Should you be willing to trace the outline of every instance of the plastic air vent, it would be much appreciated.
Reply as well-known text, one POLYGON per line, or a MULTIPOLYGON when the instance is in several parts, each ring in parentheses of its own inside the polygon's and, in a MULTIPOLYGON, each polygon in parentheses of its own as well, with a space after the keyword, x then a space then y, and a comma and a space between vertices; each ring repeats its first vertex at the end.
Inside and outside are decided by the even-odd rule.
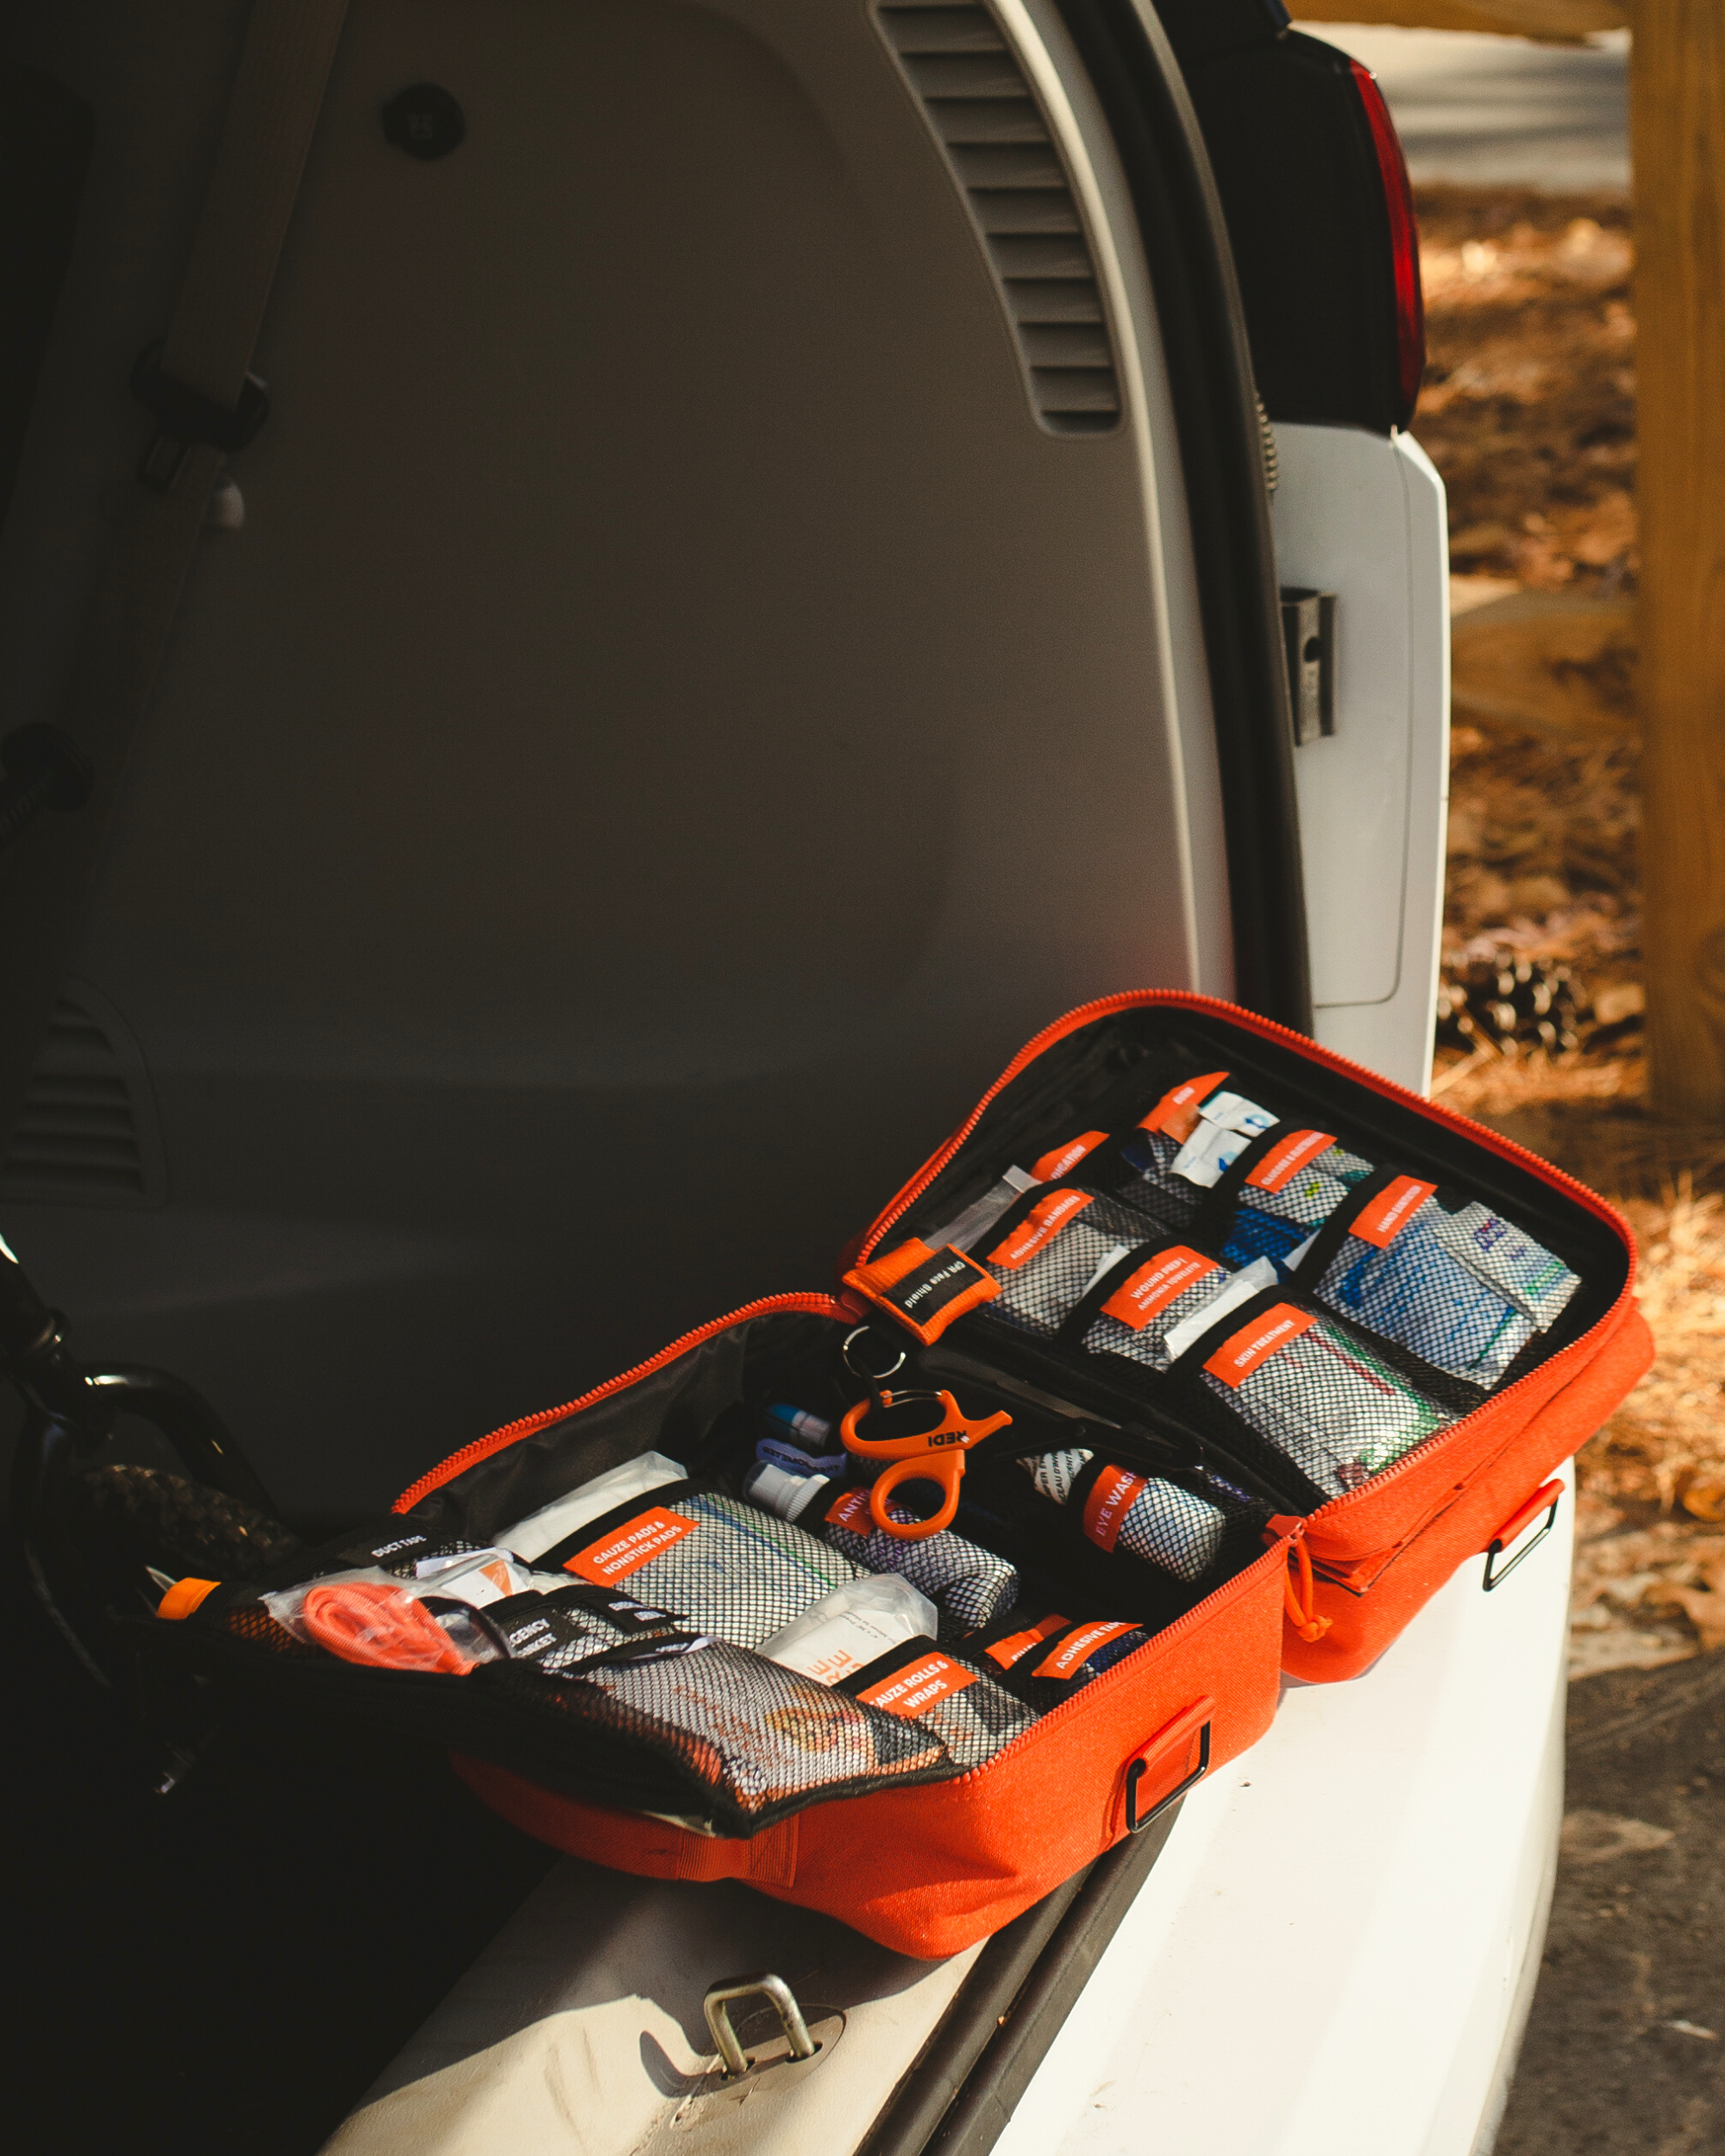
POLYGON ((147 1075, 135 1038, 104 1000, 76 983, 57 1002, 35 1063, 26 1100, 0 1172, 0 1197, 18 1202, 138 1206, 159 1204, 166 1192, 163 1162, 147 1075))
POLYGON ((1058 152, 1030 86, 992 13, 983 5, 919 5, 912 1, 876 9, 881 35, 896 57, 963 196, 994 272, 1025 368, 1032 404, 1044 428, 1064 436, 1111 432, 1120 421, 1120 402, 1114 357, 1102 298, 1082 221, 1058 152))

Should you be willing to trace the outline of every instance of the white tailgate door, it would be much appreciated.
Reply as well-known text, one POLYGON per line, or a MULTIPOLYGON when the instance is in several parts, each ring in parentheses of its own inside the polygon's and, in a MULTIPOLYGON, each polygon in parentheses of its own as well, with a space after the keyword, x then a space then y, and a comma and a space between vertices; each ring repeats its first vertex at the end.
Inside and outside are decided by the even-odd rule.
POLYGON ((1318 1040, 1422 1093, 1428 1083, 1441 918, 1448 770, 1449 658, 1446 522, 1443 482, 1415 440, 1340 426, 1279 424, 1275 431, 1281 473, 1272 512, 1280 585, 1335 593, 1333 732, 1297 747, 1295 755, 1318 1040))

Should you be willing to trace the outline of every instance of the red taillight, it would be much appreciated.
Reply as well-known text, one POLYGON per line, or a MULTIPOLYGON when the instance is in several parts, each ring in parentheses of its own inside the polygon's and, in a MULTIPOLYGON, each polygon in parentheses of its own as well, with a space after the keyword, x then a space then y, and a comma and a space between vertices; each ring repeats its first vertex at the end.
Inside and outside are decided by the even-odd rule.
POLYGON ((1425 362, 1425 327, 1416 223, 1408 174, 1399 139, 1375 76, 1356 59, 1350 65, 1369 125, 1383 185, 1391 240, 1396 320, 1397 379, 1402 406, 1401 424, 1411 423, 1425 362))

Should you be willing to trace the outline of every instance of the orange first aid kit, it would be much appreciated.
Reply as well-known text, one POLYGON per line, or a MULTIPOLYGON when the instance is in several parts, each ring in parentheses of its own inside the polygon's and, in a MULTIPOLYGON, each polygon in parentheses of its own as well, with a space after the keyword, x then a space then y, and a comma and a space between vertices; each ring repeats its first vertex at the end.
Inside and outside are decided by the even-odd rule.
POLYGON ((1471 1564, 1489 1592, 1537 1545, 1562 1488, 1551 1478, 1647 1367, 1652 1342, 1634 1300, 1634 1241, 1610 1206, 1527 1152, 1272 1024, 1207 998, 1149 991, 1088 1004, 1038 1035, 848 1252, 833 1291, 774 1297, 724 1316, 594 1392, 483 1437, 423 1476, 385 1521, 320 1553, 307 1582, 179 1589, 161 1613, 209 1667, 435 1737, 488 1804, 557 1847, 638 1875, 730 1880, 836 1916, 896 1951, 946 1955, 998 1928, 1151 1819, 1269 1727, 1283 1672, 1317 1683, 1364 1670, 1457 1568, 1471 1564))

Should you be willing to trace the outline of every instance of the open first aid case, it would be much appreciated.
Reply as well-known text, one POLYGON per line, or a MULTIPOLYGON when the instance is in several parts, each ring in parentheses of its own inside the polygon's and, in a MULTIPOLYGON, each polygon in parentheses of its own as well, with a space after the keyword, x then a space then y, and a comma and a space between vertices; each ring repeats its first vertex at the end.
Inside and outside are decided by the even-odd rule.
POLYGON ((1603 1200, 1517 1147, 1248 1012, 1195 995, 1147 991, 1085 1005, 1036 1037, 847 1254, 835 1289, 775 1296, 723 1316, 591 1394, 485 1436, 425 1473, 380 1520, 242 1579, 179 1578, 163 1594, 151 1639, 226 1682, 431 1736, 497 1811, 553 1845, 629 1872, 687 1880, 741 1879, 913 1955, 947 1955, 1002 1926, 1256 1739, 1273 1718, 1283 1673, 1325 1683, 1364 1670, 1461 1563, 1479 1557, 1487 1588, 1528 1549, 1558 1493, 1546 1479, 1633 1386, 1651 1359, 1628 1226, 1603 1200))

